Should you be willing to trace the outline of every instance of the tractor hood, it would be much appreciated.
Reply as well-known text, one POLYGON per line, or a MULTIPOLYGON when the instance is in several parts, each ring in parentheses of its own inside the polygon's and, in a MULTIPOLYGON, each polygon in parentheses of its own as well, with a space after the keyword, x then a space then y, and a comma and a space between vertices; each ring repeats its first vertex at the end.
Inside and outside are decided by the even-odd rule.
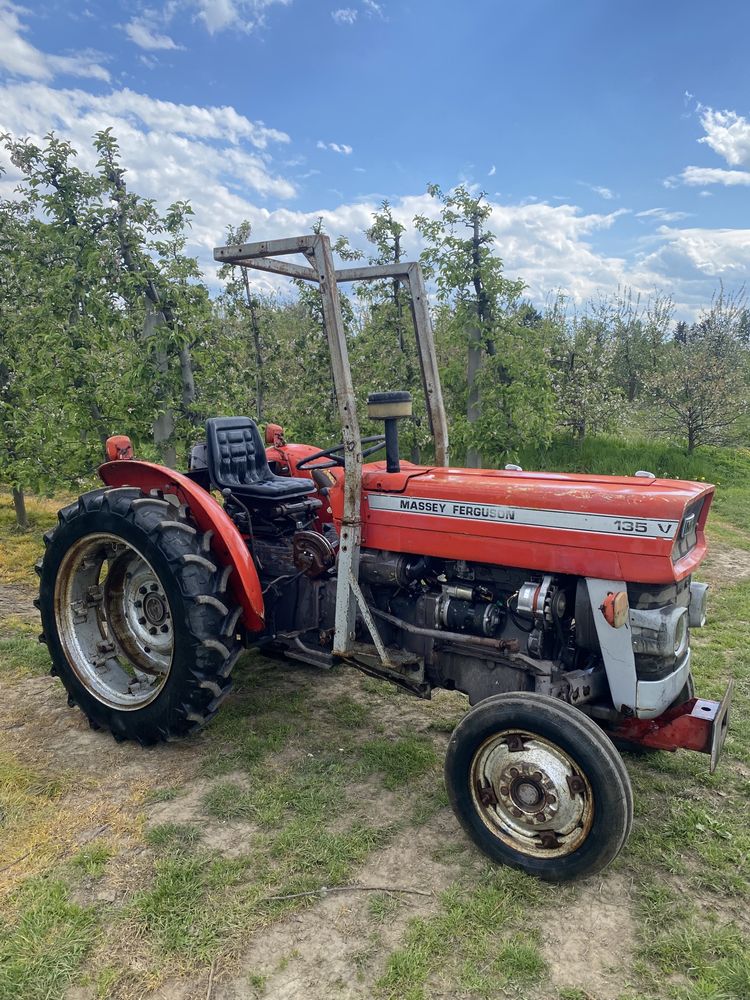
POLYGON ((685 481, 588 475, 422 467, 403 462, 400 473, 387 473, 383 463, 368 465, 364 469, 362 510, 363 542, 367 547, 503 565, 513 565, 541 571, 644 583, 671 583, 690 575, 706 553, 704 527, 714 489, 712 485, 685 481))

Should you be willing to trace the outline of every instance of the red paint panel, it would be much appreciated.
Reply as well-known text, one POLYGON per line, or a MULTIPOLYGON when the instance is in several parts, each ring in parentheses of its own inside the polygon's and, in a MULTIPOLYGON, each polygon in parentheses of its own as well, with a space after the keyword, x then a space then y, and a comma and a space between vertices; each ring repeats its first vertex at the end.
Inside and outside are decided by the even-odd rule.
POLYGON ((711 753, 714 727, 721 703, 694 698, 683 704, 670 709, 655 719, 625 719, 616 728, 609 731, 612 736, 655 749, 670 751, 685 749, 706 753, 711 753))
POLYGON ((211 548, 222 566, 233 565, 234 570, 229 579, 230 591, 243 610, 243 620, 248 629, 258 632, 264 628, 264 603, 261 585, 250 552, 235 525, 216 500, 196 483, 184 475, 154 463, 131 460, 108 462, 99 467, 100 478, 109 486, 116 487, 129 486, 138 487, 146 493, 156 490, 175 496, 188 507, 192 516, 202 531, 212 531, 211 548))
MULTIPOLYGON (((704 526, 714 489, 710 485, 683 481, 502 471, 426 468, 404 464, 400 473, 388 474, 380 462, 366 467, 363 477, 363 543, 367 547, 526 568, 534 570, 647 583, 669 583, 693 573, 706 553, 704 526), (702 497, 706 498, 697 528, 697 542, 690 552, 676 563, 671 560, 675 536, 655 537, 585 530, 554 524, 555 520, 583 523, 576 515, 587 515, 636 524, 648 523, 650 530, 661 523, 682 521, 687 505, 702 497), (453 502, 463 505, 492 505, 533 512, 547 524, 528 525, 506 520, 442 517, 434 511, 425 513, 374 509, 370 499, 387 496, 453 502)), ((330 491, 334 517, 340 517, 341 497, 330 491)))

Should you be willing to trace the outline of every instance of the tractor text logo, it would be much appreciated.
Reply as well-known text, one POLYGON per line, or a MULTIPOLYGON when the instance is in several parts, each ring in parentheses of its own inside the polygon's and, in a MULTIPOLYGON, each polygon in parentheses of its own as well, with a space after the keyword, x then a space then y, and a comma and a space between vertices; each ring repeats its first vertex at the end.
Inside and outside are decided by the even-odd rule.
POLYGON ((450 501, 435 501, 426 499, 400 498, 399 510, 404 511, 455 517, 489 520, 515 520, 515 511, 511 509, 497 506, 462 504, 450 501))

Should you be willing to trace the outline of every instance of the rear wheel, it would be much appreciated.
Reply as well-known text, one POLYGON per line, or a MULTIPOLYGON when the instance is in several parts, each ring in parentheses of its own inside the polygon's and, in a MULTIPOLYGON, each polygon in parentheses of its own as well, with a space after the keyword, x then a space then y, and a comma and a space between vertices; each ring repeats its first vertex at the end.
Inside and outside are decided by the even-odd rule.
POLYGON ((131 488, 93 491, 59 513, 59 525, 45 536, 46 552, 37 567, 40 577, 39 608, 53 667, 68 692, 68 703, 79 706, 95 728, 108 728, 117 739, 133 738, 147 744, 190 732, 210 719, 231 689, 230 672, 241 650, 236 634, 240 610, 227 595, 228 571, 221 571, 210 551, 210 533, 201 533, 184 509, 131 488))
POLYGON ((630 832, 633 810, 630 782, 620 756, 606 735, 579 711, 555 699, 532 693, 521 692, 494 696, 479 703, 460 721, 451 738, 445 764, 446 783, 451 804, 464 829, 485 854, 499 863, 510 865, 550 881, 562 881, 600 871, 618 855, 630 832))

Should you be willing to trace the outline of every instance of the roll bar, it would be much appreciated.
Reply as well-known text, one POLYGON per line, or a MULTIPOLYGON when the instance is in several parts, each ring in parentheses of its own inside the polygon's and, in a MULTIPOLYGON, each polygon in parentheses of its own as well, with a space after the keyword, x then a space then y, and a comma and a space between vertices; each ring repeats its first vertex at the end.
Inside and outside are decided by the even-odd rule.
POLYGON ((345 451, 345 492, 338 564, 334 645, 334 655, 346 656, 350 653, 355 636, 356 607, 358 603, 383 663, 390 666, 387 653, 359 587, 358 578, 361 537, 362 444, 338 290, 338 282, 378 280, 388 278, 400 281, 409 289, 421 376, 430 429, 435 443, 436 464, 448 465, 448 432, 426 291, 420 265, 414 262, 335 269, 329 237, 321 233, 297 237, 214 248, 214 259, 219 262, 318 283, 321 294, 324 323, 331 359, 333 377, 345 451), (307 266, 276 258, 300 253, 309 262, 307 266))

